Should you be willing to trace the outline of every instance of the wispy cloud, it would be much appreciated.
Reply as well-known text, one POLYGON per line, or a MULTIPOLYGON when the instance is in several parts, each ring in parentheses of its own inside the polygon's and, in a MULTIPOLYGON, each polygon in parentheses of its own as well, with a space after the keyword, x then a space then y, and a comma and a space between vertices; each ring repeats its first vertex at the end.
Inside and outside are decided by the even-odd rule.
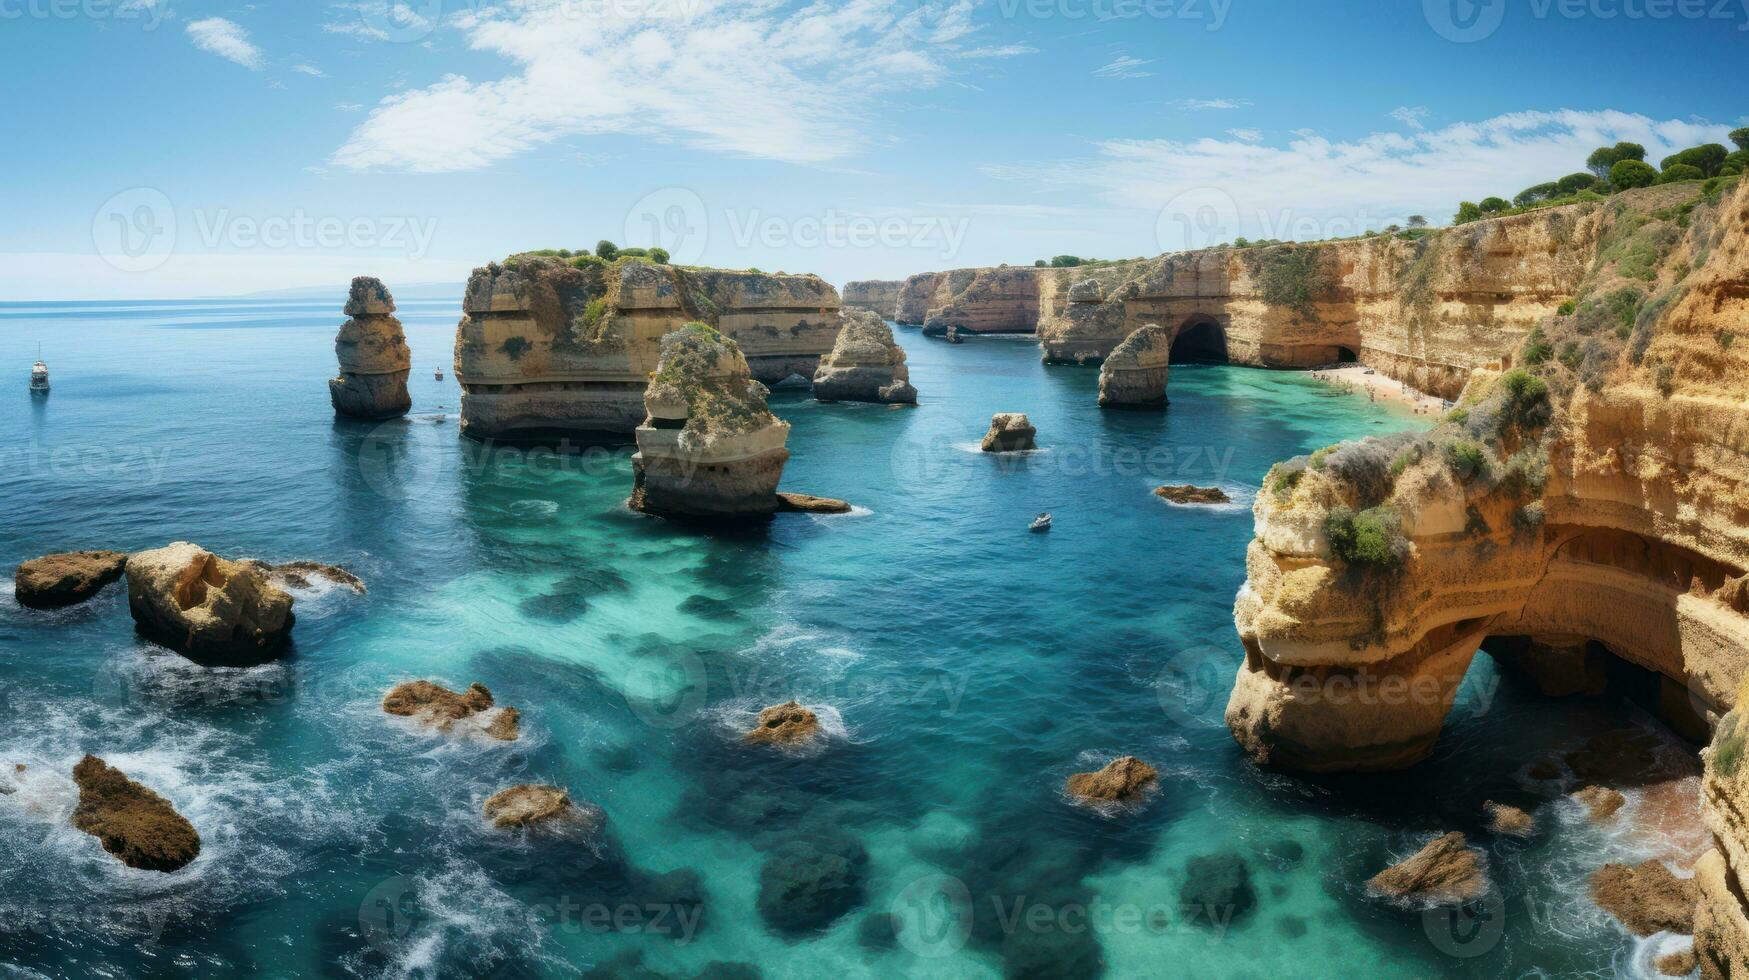
POLYGON ((1142 66, 1153 63, 1151 59, 1141 59, 1122 53, 1109 63, 1091 72, 1096 76, 1110 78, 1132 78, 1149 77, 1154 73, 1142 70, 1142 66))
POLYGON ((996 49, 973 47, 972 0, 846 0, 811 3, 795 9, 766 0, 692 0, 686 3, 577 4, 574 0, 520 0, 512 4, 461 10, 447 19, 475 52, 495 53, 519 65, 519 73, 486 82, 451 73, 432 85, 386 97, 333 155, 333 163, 346 168, 440 172, 478 169, 564 137, 620 133, 650 135, 725 154, 816 165, 848 156, 875 139, 855 122, 885 95, 939 85, 958 59, 991 57, 996 49))
POLYGON ((185 28, 195 45, 200 49, 219 56, 250 69, 259 70, 265 65, 262 51, 248 40, 248 33, 237 23, 223 18, 213 17, 190 22, 185 28))
POLYGON ((313 65, 306 63, 303 63, 293 66, 292 71, 315 77, 327 77, 325 72, 313 65))
POLYGON ((1349 141, 1333 141, 1306 131, 1282 145, 1267 145, 1241 138, 1182 141, 1121 139, 1097 142, 1090 158, 982 168, 994 178, 1089 187, 1111 204, 1159 212, 1191 194, 1214 199, 1235 225, 1222 236, 1309 237, 1296 232, 1296 221, 1311 219, 1311 233, 1339 231, 1350 234, 1416 213, 1449 214, 1458 202, 1493 194, 1509 198, 1521 188, 1578 170, 1592 149, 1622 140, 1642 143, 1652 160, 1694 144, 1722 140, 1730 126, 1682 120, 1659 120, 1622 111, 1523 111, 1411 133, 1384 132, 1349 141))
POLYGON ((963 57, 972 59, 995 58, 1006 58, 1037 53, 1039 49, 1023 44, 1009 44, 1005 45, 975 48, 967 50, 962 53, 963 57))
POLYGON ((1426 107, 1416 106, 1400 106, 1389 113, 1390 117, 1415 130, 1421 130, 1425 128, 1425 121, 1431 113, 1426 107))
POLYGON ((333 107, 338 110, 345 112, 360 112, 366 107, 360 103, 338 103, 333 107))
POLYGON ((1264 134, 1260 130, 1252 128, 1234 128, 1226 130, 1227 135, 1244 142, 1253 143, 1261 142, 1264 134))
POLYGON ((1172 103, 1175 108, 1187 111, 1229 110, 1248 107, 1253 104, 1250 100, 1227 98, 1201 99, 1187 98, 1176 100, 1172 103))
POLYGON ((413 41, 422 38, 436 28, 441 17, 441 7, 428 3, 423 5, 437 11, 436 16, 429 16, 406 3, 387 0, 361 0, 333 5, 334 18, 323 25, 323 30, 328 33, 374 41, 413 41))

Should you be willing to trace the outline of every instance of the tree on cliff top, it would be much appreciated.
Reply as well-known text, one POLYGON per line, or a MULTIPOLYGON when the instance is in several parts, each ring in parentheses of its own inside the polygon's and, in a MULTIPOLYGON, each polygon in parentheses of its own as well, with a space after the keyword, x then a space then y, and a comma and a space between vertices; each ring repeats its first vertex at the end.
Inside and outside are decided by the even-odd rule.
POLYGON ((1619 142, 1612 147, 1603 147, 1594 151, 1587 159, 1587 168, 1601 179, 1607 179, 1616 163, 1623 161, 1643 161, 1645 156, 1645 148, 1639 144, 1627 142, 1619 142))
POLYGON ((1705 144, 1680 151, 1664 158, 1661 162, 1661 169, 1667 171, 1675 166, 1682 165, 1692 166, 1701 171, 1703 176, 1715 176, 1729 154, 1725 147, 1719 144, 1705 144))
POLYGON ((1429 222, 1425 216, 1419 214, 1415 214, 1407 217, 1406 221, 1409 228, 1414 229, 1424 228, 1428 226, 1429 222))
POLYGON ((598 242, 595 251, 595 255, 604 260, 611 261, 618 257, 619 251, 618 247, 612 242, 607 240, 602 240, 598 242))
POLYGON ((1649 186, 1656 181, 1658 174, 1654 167, 1637 160, 1623 160, 1613 165, 1609 173, 1610 183, 1618 189, 1627 189, 1649 186))
POLYGON ((1744 127, 1733 130, 1727 137, 1742 151, 1749 152, 1749 127, 1744 127))

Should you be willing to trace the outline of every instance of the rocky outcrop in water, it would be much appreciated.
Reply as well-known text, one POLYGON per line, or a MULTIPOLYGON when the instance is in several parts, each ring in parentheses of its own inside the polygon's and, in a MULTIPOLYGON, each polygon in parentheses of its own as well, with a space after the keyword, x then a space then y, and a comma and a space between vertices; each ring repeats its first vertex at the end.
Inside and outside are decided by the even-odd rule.
POLYGON ((1166 391, 1173 332, 1155 324, 1148 324, 1133 332, 1105 358, 1100 369, 1098 403, 1102 408, 1148 409, 1164 409, 1168 403, 1166 391))
POLYGON ((294 623, 293 598, 247 564, 223 559, 192 543, 177 542, 163 548, 133 553, 125 565, 130 610, 140 634, 192 658, 244 662, 271 658, 283 646, 294 623))
POLYGON ((1218 488, 1208 488, 1191 485, 1166 485, 1155 489, 1154 494, 1172 503, 1191 505, 1217 504, 1230 502, 1230 497, 1223 491, 1218 488))
POLYGON ((1533 815, 1518 807, 1488 800, 1484 805, 1484 812, 1488 817, 1487 830, 1497 835, 1520 837, 1528 837, 1533 834, 1535 825, 1533 815))
POLYGON ((1453 832, 1435 839, 1409 858, 1375 875, 1367 884, 1371 893, 1402 903, 1419 906, 1455 905, 1470 902, 1480 898, 1488 891, 1489 885, 1480 853, 1469 847, 1464 834, 1453 832))
POLYGON ((841 315, 842 325, 832 351, 822 358, 813 380, 813 396, 820 401, 855 401, 894 404, 914 404, 917 399, 916 389, 910 384, 905 352, 895 341, 890 327, 874 314, 861 310, 848 310, 841 315))
POLYGON ((646 416, 643 389, 662 357, 662 338, 690 322, 705 322, 736 342, 753 377, 772 385, 794 376, 810 378, 837 335, 839 300, 835 290, 818 277, 682 268, 625 258, 610 264, 587 256, 573 258, 528 254, 476 269, 469 281, 457 335, 455 371, 463 389, 462 424, 464 434, 477 439, 624 441, 646 416))
POLYGON ((174 872, 188 865, 200 854, 201 840, 194 827, 168 801, 93 755, 86 755, 75 767, 72 774, 80 795, 70 821, 75 828, 98 838, 106 851, 128 866, 144 870, 174 872))
POLYGON ((779 512, 787 512, 824 514, 849 514, 853 508, 849 502, 837 499, 798 493, 781 492, 777 494, 779 512))
POLYGON ((570 818, 579 814, 565 790, 548 785, 524 784, 505 789, 486 799, 482 807, 483 816, 493 826, 500 829, 524 828, 570 818))
POLYGON ((110 551, 82 551, 47 555, 21 563, 15 571, 15 596, 20 604, 30 608, 47 609, 64 607, 82 602, 94 596, 105 586, 117 580, 123 575, 127 553, 110 551))
POLYGON ((1035 450, 1036 428, 1032 426, 1026 413, 998 413, 992 417, 991 424, 981 443, 981 451, 995 453, 1035 450))
POLYGON ((754 728, 744 735, 744 741, 751 743, 773 745, 794 745, 808 742, 819 736, 821 730, 816 714, 792 699, 785 703, 765 708, 758 715, 754 728))
POLYGON ((321 580, 347 589, 358 595, 366 594, 368 590, 363 580, 340 566, 308 560, 296 560, 275 565, 258 559, 243 559, 240 563, 249 566, 267 577, 269 581, 283 589, 309 589, 315 587, 316 580, 321 580))
POLYGON ((874 280, 846 282, 842 294, 843 308, 866 310, 884 319, 894 318, 898 308, 899 297, 903 285, 903 281, 885 281, 874 280))
POLYGON ((1098 771, 1071 774, 1066 781, 1065 790, 1070 797, 1084 802, 1101 803, 1131 803, 1141 800, 1158 782, 1158 774, 1155 768, 1132 756, 1123 756, 1112 761, 1098 771))
POLYGON ((426 680, 416 680, 399 684, 387 691, 382 701, 382 711, 392 715, 413 718, 422 725, 438 731, 449 732, 463 725, 496 740, 513 741, 519 738, 520 712, 512 707, 496 708, 493 695, 485 686, 475 682, 460 694, 426 680))
POLYGON ((342 326, 335 342, 340 374, 329 382, 332 405, 337 414, 360 419, 383 419, 402 416, 412 408, 407 386, 412 360, 400 321, 393 315, 396 308, 391 294, 379 279, 363 276, 354 278, 344 312, 349 318, 342 326))
POLYGON ((788 453, 785 445, 790 426, 768 411, 766 387, 752 378, 737 342, 704 324, 693 322, 663 338, 662 356, 644 394, 647 418, 636 431, 638 452, 633 459, 635 485, 630 504, 634 509, 656 515, 723 520, 768 518, 778 510, 776 491, 788 453))
POLYGON ((1646 936, 1663 931, 1689 934, 1693 932, 1698 893, 1692 880, 1676 877, 1661 861, 1649 860, 1636 866, 1611 863, 1594 873, 1590 881, 1590 894, 1596 903, 1618 919, 1635 935, 1646 936))
MULTIPOLYGON (((1661 718, 1697 739, 1730 703, 1749 657, 1749 622, 1734 587, 1749 566, 1749 524, 1741 518, 1749 484, 1742 433, 1749 428, 1749 349, 1729 342, 1749 314, 1749 184, 1715 199, 1670 185, 1614 196, 1607 208, 1532 217, 1546 230, 1565 220, 1572 240, 1592 240, 1599 261, 1572 284, 1571 314, 1550 312, 1513 357, 1518 370, 1477 372, 1458 408, 1429 434, 1347 443, 1275 467, 1256 499, 1256 531, 1235 613, 1245 653, 1226 716, 1237 740, 1261 763, 1314 770, 1399 768, 1427 757, 1476 649, 1487 636, 1550 638, 1530 649, 1572 649, 1572 638, 1642 670, 1661 718), (1351 694, 1326 697, 1336 676, 1351 694), (1392 703, 1362 693, 1405 692, 1392 703)), ((1507 218, 1506 224, 1465 232, 1481 244, 1525 226, 1507 218)))

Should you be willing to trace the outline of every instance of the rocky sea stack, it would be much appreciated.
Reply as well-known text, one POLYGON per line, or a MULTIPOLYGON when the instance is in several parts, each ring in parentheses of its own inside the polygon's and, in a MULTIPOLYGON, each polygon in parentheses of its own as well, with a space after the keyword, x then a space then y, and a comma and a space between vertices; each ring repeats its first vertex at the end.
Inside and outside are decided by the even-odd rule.
POLYGON ((759 714, 754 728, 745 734, 744 740, 750 743, 774 745, 794 745, 810 741, 820 734, 820 726, 815 713, 793 700, 788 702, 763 709, 759 714))
POLYGON ((393 315, 397 307, 387 288, 376 278, 363 276, 354 278, 344 312, 349 318, 342 326, 335 342, 340 374, 329 382, 332 404, 337 414, 358 419, 384 419, 402 416, 412 408, 407 383, 411 367, 411 356, 400 321, 393 315))
POLYGON ((256 662, 274 657, 287 639, 294 622, 292 597, 247 563, 225 560, 192 543, 177 542, 163 548, 134 553, 125 564, 130 611, 141 634, 194 659, 227 662, 256 662))
POLYGON ((993 453, 1028 451, 1036 448, 1035 441, 1036 431, 1025 413, 998 413, 992 417, 991 426, 981 442, 981 451, 993 453))
POLYGON ((1367 884, 1373 893, 1402 903, 1419 906, 1458 905, 1479 899, 1488 891, 1489 884, 1480 854, 1470 847, 1463 833, 1452 832, 1435 839, 1409 858, 1375 875, 1367 884))
POLYGON ((165 799, 95 756, 87 755, 74 767, 73 778, 79 790, 79 799, 70 821, 75 828, 99 838, 105 850, 128 866, 144 870, 171 872, 181 869, 199 856, 202 841, 193 826, 165 799))
POLYGON ((833 350, 822 359, 813 381, 814 398, 823 401, 855 401, 894 404, 914 404, 917 399, 916 389, 910 384, 905 352, 895 342, 891 328, 877 315, 863 310, 848 310, 841 313, 842 326, 833 350))
POLYGON ((724 520, 768 518, 778 510, 777 487, 789 455, 785 445, 790 426, 768 411, 766 386, 753 379, 737 342, 704 323, 691 323, 663 338, 662 356, 645 392, 646 420, 636 431, 638 451, 633 458, 635 484, 630 503, 634 509, 656 515, 724 520))
POLYGON ((1098 403, 1103 408, 1141 409, 1164 409, 1169 404, 1166 393, 1173 333, 1160 325, 1148 324, 1134 331, 1106 357, 1100 369, 1098 403))
POLYGON ((46 609, 64 607, 82 602, 94 596, 105 586, 119 579, 124 571, 127 553, 111 551, 82 551, 47 555, 21 563, 15 573, 15 596, 20 604, 29 608, 46 609))
POLYGON ((525 784, 502 790, 485 800, 482 809, 484 818, 496 828, 507 829, 526 827, 547 823, 572 816, 577 812, 565 790, 547 785, 525 784))

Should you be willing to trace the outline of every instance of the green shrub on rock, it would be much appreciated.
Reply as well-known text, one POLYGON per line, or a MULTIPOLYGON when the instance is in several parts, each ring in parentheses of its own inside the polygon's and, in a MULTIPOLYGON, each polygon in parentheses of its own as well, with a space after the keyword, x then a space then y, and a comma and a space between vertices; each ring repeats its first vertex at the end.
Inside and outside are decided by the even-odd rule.
POLYGON ((1349 566, 1365 568, 1392 568, 1400 565, 1407 557, 1409 545, 1401 530, 1401 519, 1393 508, 1383 505, 1356 513, 1345 507, 1333 508, 1326 518, 1324 528, 1333 555, 1349 566))
POLYGON ((1687 164, 1676 164, 1666 168, 1658 177, 1657 183, 1664 184, 1680 181, 1701 180, 1706 178, 1706 173, 1698 167, 1687 164))
POLYGON ((1624 160, 1615 164, 1610 170, 1609 179, 1612 185, 1619 189, 1628 189, 1650 186, 1658 179, 1658 171, 1649 165, 1637 160, 1624 160))

